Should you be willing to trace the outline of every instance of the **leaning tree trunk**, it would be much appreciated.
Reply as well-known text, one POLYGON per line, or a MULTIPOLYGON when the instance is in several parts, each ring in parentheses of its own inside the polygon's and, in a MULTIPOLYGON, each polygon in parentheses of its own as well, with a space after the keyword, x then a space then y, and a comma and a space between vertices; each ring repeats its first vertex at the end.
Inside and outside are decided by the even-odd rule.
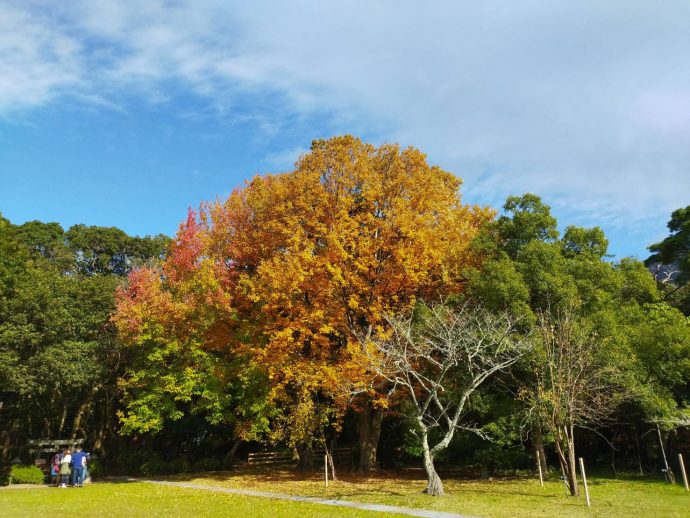
POLYGON ((576 457, 574 439, 574 430, 571 424, 571 426, 565 428, 565 438, 567 442, 567 462, 568 466, 567 473, 568 483, 570 490, 572 496, 579 496, 579 489, 577 484, 576 463, 576 457))
POLYGON ((432 496, 443 496, 444 494, 443 484, 435 469, 432 455, 428 443, 428 439, 425 433, 422 437, 423 459, 424 468, 427 476, 427 486, 423 492, 432 496))
POLYGON ((383 410, 377 408, 373 408, 369 402, 359 415, 358 425, 360 456, 358 469, 361 471, 370 471, 376 469, 377 465, 376 459, 377 455, 377 450, 383 417, 383 410))
POLYGON ((547 474, 547 462, 544 444, 543 437, 543 432, 541 426, 537 425, 534 430, 534 446, 535 450, 539 455, 539 462, 541 466, 542 473, 545 475, 547 474))
POLYGON ((566 481, 571 496, 578 496, 579 492, 578 489, 575 469, 574 444, 571 450, 571 442, 567 434, 564 436, 556 437, 555 444, 557 454, 562 473, 566 481))

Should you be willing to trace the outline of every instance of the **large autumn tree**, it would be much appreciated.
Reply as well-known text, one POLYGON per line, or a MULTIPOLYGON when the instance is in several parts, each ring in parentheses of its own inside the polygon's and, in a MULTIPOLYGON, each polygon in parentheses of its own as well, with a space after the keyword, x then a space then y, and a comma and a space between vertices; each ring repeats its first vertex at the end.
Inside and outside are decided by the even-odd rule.
POLYGON ((305 428, 304 414, 324 416, 317 426, 333 425, 351 403, 360 414, 361 468, 374 466, 381 419, 388 402, 382 396, 385 389, 366 369, 352 331, 384 332, 386 315, 408 310, 420 296, 429 299, 461 290, 461 269, 479 260, 468 248, 482 224, 493 216, 490 210, 461 204, 459 193, 461 179, 429 163, 421 151, 390 144, 375 147, 349 135, 313 142, 310 152, 301 157, 291 173, 260 176, 233 192, 227 200, 207 205, 183 225, 161 273, 133 275, 129 290, 122 293, 116 320, 132 344, 157 323, 174 321, 169 305, 185 304, 179 322, 164 327, 188 345, 193 334, 193 347, 227 359, 246 354, 248 368, 263 371, 269 381, 268 401, 281 410, 281 419, 274 419, 274 433, 297 445, 307 445, 317 430, 305 428), (166 300, 165 304, 148 304, 149 300, 166 300), (146 290, 139 290, 138 282, 146 283, 146 290), (192 307, 196 305, 207 305, 203 311, 192 307))

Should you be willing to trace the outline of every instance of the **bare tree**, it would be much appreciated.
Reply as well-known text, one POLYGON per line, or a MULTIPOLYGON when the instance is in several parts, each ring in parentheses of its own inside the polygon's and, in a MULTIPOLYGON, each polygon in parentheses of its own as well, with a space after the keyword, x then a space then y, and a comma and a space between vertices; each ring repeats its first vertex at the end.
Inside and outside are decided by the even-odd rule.
POLYGON ((465 429, 482 434, 479 429, 463 423, 467 403, 473 392, 490 376, 514 364, 527 349, 529 342, 517 333, 516 320, 506 313, 494 314, 467 304, 454 308, 440 304, 433 307, 421 306, 414 316, 403 318, 395 316, 388 317, 389 333, 375 339, 370 336, 362 338, 370 360, 372 371, 404 393, 411 402, 412 416, 423 451, 423 464, 428 478, 425 493, 436 496, 444 495, 443 484, 434 467, 434 458, 450 444, 456 430, 465 429))
POLYGON ((537 350, 537 365, 535 371, 535 384, 523 392, 523 398, 527 400, 531 419, 539 421, 551 433, 562 472, 572 496, 578 496, 576 468, 575 431, 576 427, 591 428, 605 424, 624 397, 621 385, 616 382, 617 367, 607 360, 596 334, 588 330, 577 321, 574 309, 567 308, 557 312, 540 314, 539 321, 540 346, 537 350))

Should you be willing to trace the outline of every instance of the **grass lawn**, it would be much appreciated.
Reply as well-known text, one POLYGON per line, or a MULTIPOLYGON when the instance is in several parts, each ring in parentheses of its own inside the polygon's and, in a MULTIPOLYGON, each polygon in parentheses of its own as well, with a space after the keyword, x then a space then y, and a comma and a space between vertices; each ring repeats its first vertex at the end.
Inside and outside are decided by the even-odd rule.
POLYGON ((327 518, 335 515, 356 518, 379 516, 394 517, 395 515, 367 512, 321 505, 215 493, 209 491, 158 486, 147 483, 114 483, 102 482, 80 488, 0 488, 0 514, 3 518, 30 517, 76 516, 85 518, 98 517, 143 517, 147 518, 162 517, 217 517, 224 516, 285 518, 297 516, 301 518, 327 518))
POLYGON ((203 484, 305 495, 445 511, 484 517, 585 516, 618 517, 690 517, 690 494, 680 485, 670 486, 661 481, 653 481, 635 477, 616 479, 593 476, 588 478, 592 506, 589 510, 584 504, 584 496, 576 498, 566 496, 563 483, 559 480, 548 481, 542 489, 536 479, 516 478, 490 481, 470 480, 443 480, 447 495, 439 498, 430 497, 421 493, 425 485, 422 473, 413 471, 393 476, 377 476, 365 479, 346 474, 326 490, 318 474, 300 475, 288 470, 259 472, 238 470, 237 472, 221 472, 172 478, 203 484))
MULTIPOLYGON (((592 509, 585 508, 584 497, 574 498, 566 496, 562 482, 556 480, 548 481, 543 489, 535 479, 518 478, 489 481, 453 479, 444 480, 447 495, 438 499, 421 493, 425 483, 419 471, 410 471, 394 475, 378 475, 365 479, 346 473, 326 490, 317 473, 307 474, 284 470, 238 470, 234 471, 184 475, 164 478, 205 485, 266 491, 446 511, 485 517, 580 517, 690 517, 690 494, 679 485, 669 486, 662 482, 635 478, 615 479, 592 476, 590 482, 592 509)), ((377 513, 312 504, 216 493, 210 491, 162 486, 141 482, 101 482, 87 487, 74 489, 40 488, 18 489, 0 489, 0 517, 73 515, 119 517, 143 516, 147 518, 187 516, 249 516, 278 518, 298 516, 302 518, 335 516, 358 517, 394 516, 377 513)))

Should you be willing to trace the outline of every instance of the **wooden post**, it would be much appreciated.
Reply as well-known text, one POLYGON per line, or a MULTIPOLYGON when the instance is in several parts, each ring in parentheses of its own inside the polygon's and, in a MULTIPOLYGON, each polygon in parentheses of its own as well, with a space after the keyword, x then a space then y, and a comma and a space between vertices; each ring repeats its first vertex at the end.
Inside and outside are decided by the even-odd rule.
POLYGON ((679 461, 681 470, 681 473, 683 477, 684 484, 686 491, 690 491, 687 474, 685 468, 682 454, 679 453, 678 456, 679 461))
POLYGON ((325 487, 328 487, 328 456, 326 455, 324 455, 324 465, 325 483, 325 487))
POLYGON ((539 474, 540 484, 542 488, 544 486, 542 469, 541 467, 541 463, 540 454, 538 450, 536 452, 538 470, 539 474))
POLYGON ((582 477, 584 486, 586 501, 586 506, 591 507, 590 499, 585 471, 584 463, 583 458, 579 458, 579 463, 582 477))

